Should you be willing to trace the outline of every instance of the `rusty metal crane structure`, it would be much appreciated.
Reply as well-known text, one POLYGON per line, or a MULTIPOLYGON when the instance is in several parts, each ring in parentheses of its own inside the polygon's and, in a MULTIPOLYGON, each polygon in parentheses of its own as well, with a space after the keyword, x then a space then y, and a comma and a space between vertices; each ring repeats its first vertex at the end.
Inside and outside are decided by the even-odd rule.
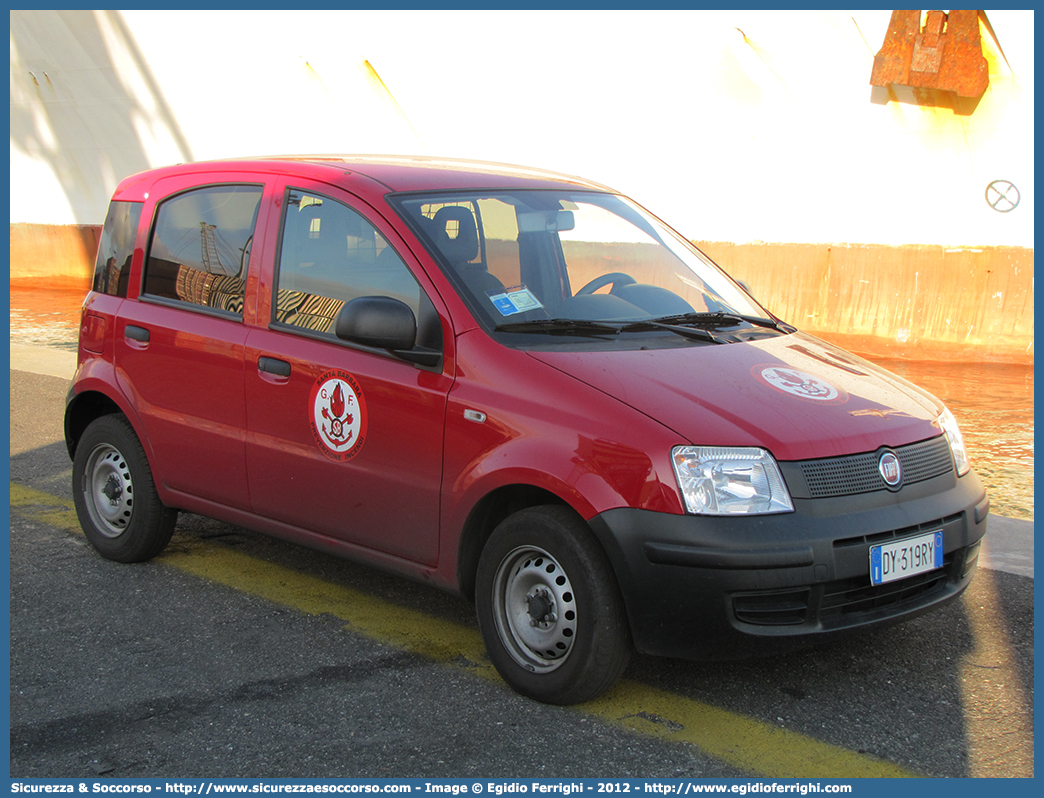
POLYGON ((988 63, 983 55, 979 27, 979 10, 928 11, 922 24, 922 12, 918 10, 894 10, 883 45, 875 57, 870 84, 886 88, 894 85, 954 92, 961 97, 975 98, 981 96, 989 85, 988 63))

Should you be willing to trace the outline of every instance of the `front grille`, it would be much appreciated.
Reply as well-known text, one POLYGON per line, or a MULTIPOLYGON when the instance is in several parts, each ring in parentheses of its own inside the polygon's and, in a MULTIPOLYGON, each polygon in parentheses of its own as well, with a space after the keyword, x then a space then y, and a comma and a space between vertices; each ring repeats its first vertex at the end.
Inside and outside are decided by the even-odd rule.
MULTIPOLYGON (((799 464, 811 498, 825 498, 859 494, 888 489, 878 469, 880 452, 868 452, 860 454, 820 460, 805 461, 799 464)), ((901 465, 904 484, 911 484, 940 476, 952 471, 953 466, 949 446, 944 434, 929 440, 894 449, 901 465)))
POLYGON ((769 592, 735 596, 733 604, 736 618, 744 622, 758 625, 777 626, 803 624, 808 616, 810 589, 803 588, 797 590, 781 592, 769 592))
POLYGON ((832 545, 836 549, 848 548, 854 546, 861 546, 865 544, 877 544, 912 536, 925 532, 940 529, 944 529, 950 525, 961 522, 964 517, 962 513, 957 513, 943 518, 899 529, 835 540, 832 545))
POLYGON ((860 619, 885 608, 898 607, 905 603, 923 598, 944 587, 950 577, 954 557, 952 553, 944 558, 944 564, 941 569, 877 586, 869 584, 869 576, 861 576, 788 591, 769 591, 733 595, 733 613, 739 622, 760 626, 793 626, 818 621, 829 627, 841 627, 857 623, 860 619))
POLYGON ((825 621, 893 606, 925 596, 945 585, 950 575, 953 558, 952 554, 944 558, 943 568, 876 586, 868 585, 868 577, 859 577, 829 583, 824 591, 819 614, 821 620, 825 621))
POLYGON ((931 530, 947 529, 963 520, 961 513, 944 518, 910 527, 835 541, 833 545, 835 557, 849 557, 853 554, 866 562, 866 571, 858 576, 811 585, 733 594, 731 600, 734 617, 738 622, 765 627, 795 626, 809 624, 838 629, 881 617, 881 610, 891 608, 902 609, 903 605, 919 602, 942 590, 951 579, 964 579, 973 570, 980 543, 946 554, 940 569, 875 586, 870 584, 868 551, 871 545, 931 530))

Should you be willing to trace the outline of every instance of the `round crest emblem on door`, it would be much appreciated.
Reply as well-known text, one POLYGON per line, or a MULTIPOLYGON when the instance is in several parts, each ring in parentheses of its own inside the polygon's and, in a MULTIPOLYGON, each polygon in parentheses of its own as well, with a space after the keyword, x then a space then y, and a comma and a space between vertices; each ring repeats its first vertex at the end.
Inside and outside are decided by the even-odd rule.
POLYGON ((310 423, 313 436, 322 453, 331 459, 343 462, 351 459, 357 455, 365 441, 367 421, 365 403, 362 390, 354 376, 345 371, 334 369, 320 375, 313 386, 310 399, 311 418, 310 423))

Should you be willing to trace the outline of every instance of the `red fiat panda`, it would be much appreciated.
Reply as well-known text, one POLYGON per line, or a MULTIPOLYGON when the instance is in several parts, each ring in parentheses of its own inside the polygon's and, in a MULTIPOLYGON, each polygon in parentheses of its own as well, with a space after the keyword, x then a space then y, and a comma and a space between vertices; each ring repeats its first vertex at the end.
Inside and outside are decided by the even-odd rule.
POLYGON ((625 669, 632 648, 656 655, 715 659, 767 652, 912 617, 956 599, 972 578, 990 506, 950 412, 927 392, 775 318, 690 243, 635 203, 596 183, 517 167, 411 158, 304 157, 188 164, 132 175, 116 188, 104 226, 93 287, 83 306, 78 363, 64 418, 76 506, 85 534, 102 555, 123 562, 146 560, 164 550, 180 509, 209 516, 387 569, 473 598, 490 657, 506 681, 519 692, 553 704, 585 701, 608 689, 625 669))

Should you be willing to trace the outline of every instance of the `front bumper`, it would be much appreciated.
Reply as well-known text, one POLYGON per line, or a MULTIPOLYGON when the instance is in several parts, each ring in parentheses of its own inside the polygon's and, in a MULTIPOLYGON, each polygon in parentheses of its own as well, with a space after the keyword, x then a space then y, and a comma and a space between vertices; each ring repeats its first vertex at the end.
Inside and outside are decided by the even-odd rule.
POLYGON ((952 474, 905 487, 897 493, 884 491, 832 499, 795 499, 794 513, 740 517, 674 515, 624 508, 604 512, 589 522, 612 561, 627 609, 635 646, 644 653, 694 659, 726 659, 790 649, 856 629, 865 629, 908 619, 954 600, 968 586, 976 566, 980 542, 985 533, 989 502, 979 478, 972 472, 959 479, 952 474), (942 529, 944 562, 943 568, 875 587, 870 583, 869 550, 872 545, 942 529))

